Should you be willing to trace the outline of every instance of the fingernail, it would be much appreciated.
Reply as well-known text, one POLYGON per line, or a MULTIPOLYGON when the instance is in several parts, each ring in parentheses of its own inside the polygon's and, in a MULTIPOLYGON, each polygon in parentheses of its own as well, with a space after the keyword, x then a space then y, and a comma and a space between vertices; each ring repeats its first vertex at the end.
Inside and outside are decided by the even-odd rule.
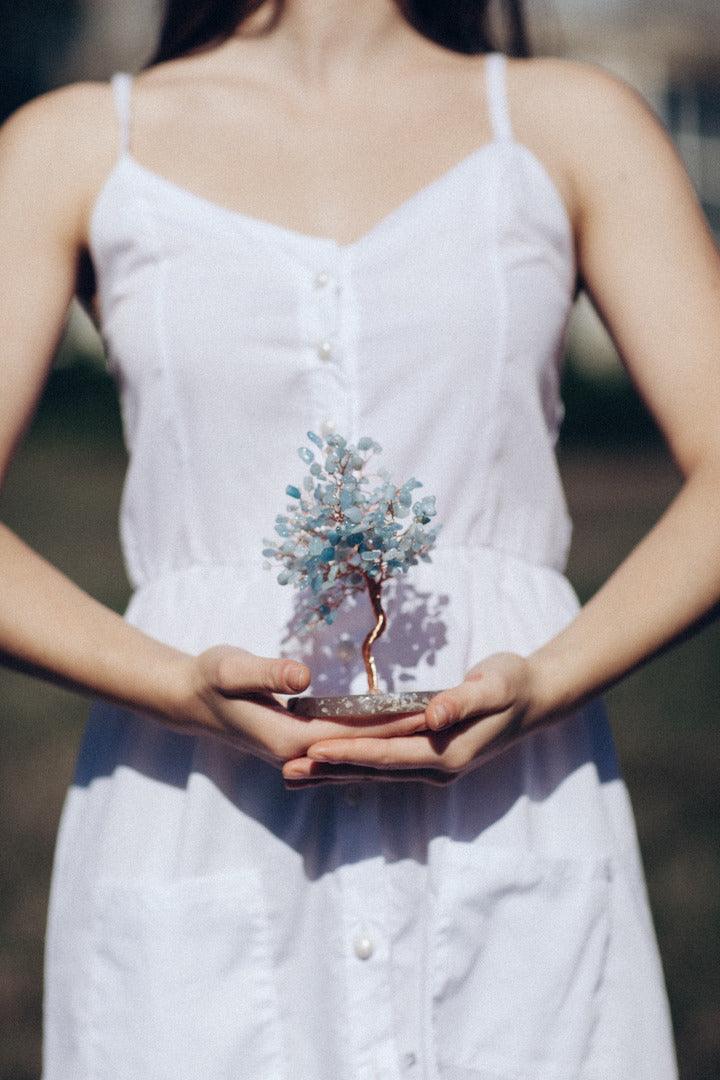
POLYGON ((429 719, 432 727, 439 727, 446 723, 448 716, 448 708, 444 705, 440 704, 433 707, 430 714, 429 719))
POLYGON ((287 675, 287 681, 291 688, 296 690, 300 690, 304 688, 306 680, 305 671, 302 667, 296 665, 290 669, 287 675))

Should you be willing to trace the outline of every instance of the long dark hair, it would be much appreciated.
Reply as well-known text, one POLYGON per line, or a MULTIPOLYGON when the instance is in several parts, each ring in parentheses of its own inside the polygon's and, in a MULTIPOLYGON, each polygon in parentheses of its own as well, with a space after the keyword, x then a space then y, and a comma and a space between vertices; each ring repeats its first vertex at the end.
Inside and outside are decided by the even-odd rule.
MULTIPOLYGON (((486 53, 500 49, 512 56, 529 56, 530 52, 522 0, 496 0, 499 19, 493 17, 492 0, 395 0, 402 14, 413 27, 428 38, 449 49, 466 54, 486 53)), ((220 44, 232 35, 240 24, 261 6, 262 0, 167 0, 158 45, 147 66, 220 44)), ((271 16, 258 33, 269 33, 281 20, 286 0, 274 0, 271 16)))

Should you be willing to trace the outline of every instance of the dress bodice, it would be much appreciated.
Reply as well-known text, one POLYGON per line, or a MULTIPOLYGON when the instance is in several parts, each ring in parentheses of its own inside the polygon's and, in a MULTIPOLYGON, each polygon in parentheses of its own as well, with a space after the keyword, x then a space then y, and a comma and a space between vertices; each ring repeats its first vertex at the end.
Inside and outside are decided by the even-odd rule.
POLYGON ((130 463, 122 506, 122 537, 131 581, 135 587, 195 565, 244 566, 259 562, 261 543, 284 504, 284 488, 299 475, 296 452, 308 429, 333 428, 352 439, 367 433, 383 445, 383 465, 398 482, 417 475, 437 500, 442 545, 492 548, 559 571, 564 567, 571 530, 553 453, 562 408, 558 392, 559 370, 575 275, 572 231, 562 199, 538 157, 513 137, 505 90, 505 57, 491 53, 485 64, 493 137, 404 202, 356 241, 343 245, 223 208, 150 170, 135 160, 130 147, 130 76, 119 72, 113 79, 121 131, 121 153, 96 202, 91 223, 91 250, 97 273, 102 330, 110 366, 118 377, 130 463))

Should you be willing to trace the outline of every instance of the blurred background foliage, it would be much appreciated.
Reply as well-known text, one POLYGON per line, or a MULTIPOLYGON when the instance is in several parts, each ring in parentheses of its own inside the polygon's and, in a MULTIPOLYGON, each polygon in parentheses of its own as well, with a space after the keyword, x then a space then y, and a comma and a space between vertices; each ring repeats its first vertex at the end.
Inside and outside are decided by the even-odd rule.
MULTIPOLYGON (((720 1073, 720 753, 718 726, 720 679, 720 628, 716 623, 647 665, 609 693, 608 700, 621 762, 633 802, 676 1031, 682 1080, 718 1080, 720 1073)), ((130 596, 117 540, 117 513, 126 461, 115 388, 105 371, 99 338, 85 316, 75 309, 33 422, 0 493, 1 519, 98 599, 121 612, 130 596)), ((2 716, 0 770, 0 1080, 37 1080, 39 1073, 43 936, 53 847, 62 800, 71 776, 88 703, 81 697, 0 669, 2 716)), ((558 449, 560 466, 575 527, 568 574, 582 601, 587 600, 658 517, 678 489, 680 478, 652 421, 627 378, 610 340, 585 297, 579 299, 570 325, 562 389, 566 412, 558 449)), ((529 0, 531 35, 537 52, 594 60, 633 83, 656 109, 684 157, 710 224, 720 229, 720 5, 714 0, 554 0, 529 0)), ((0 119, 28 99, 53 86, 80 78, 106 78, 113 70, 140 67, 152 43, 158 8, 151 0, 0 0, 0 119)))

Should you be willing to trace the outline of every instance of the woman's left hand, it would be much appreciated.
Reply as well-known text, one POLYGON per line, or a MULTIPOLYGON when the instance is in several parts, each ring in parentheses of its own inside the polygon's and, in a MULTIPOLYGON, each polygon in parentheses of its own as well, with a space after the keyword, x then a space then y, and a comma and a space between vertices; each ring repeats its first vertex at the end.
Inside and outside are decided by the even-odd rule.
POLYGON ((460 685, 438 693, 428 705, 425 714, 425 728, 409 736, 337 738, 318 742, 309 747, 306 756, 286 762, 282 771, 287 787, 295 788, 326 783, 353 783, 365 779, 380 781, 421 781, 444 786, 514 744, 539 721, 537 677, 531 661, 514 653, 493 654, 470 669, 460 685))

